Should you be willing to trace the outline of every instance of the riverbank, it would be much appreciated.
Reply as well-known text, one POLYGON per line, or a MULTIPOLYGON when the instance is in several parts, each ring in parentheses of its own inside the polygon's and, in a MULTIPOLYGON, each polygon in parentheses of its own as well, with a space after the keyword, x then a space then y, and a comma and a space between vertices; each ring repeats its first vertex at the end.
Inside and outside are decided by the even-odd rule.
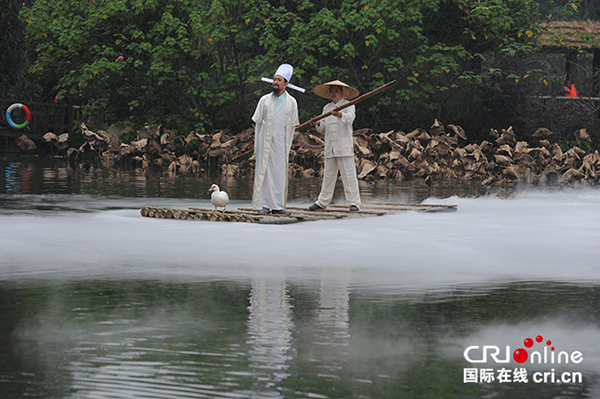
MULTIPOLYGON (((596 185, 600 180, 600 155, 591 142, 590 136, 584 128, 574 133, 573 145, 564 148, 554 140, 554 134, 548 129, 540 128, 528 136, 513 131, 512 127, 505 129, 490 129, 489 138, 478 143, 469 142, 467 134, 460 126, 449 124, 445 126, 437 121, 428 129, 418 128, 408 133, 401 131, 375 132, 368 128, 356 130, 354 134, 355 156, 359 179, 369 181, 388 179, 396 181, 425 181, 428 185, 435 181, 455 181, 477 183, 486 186, 508 186, 523 182, 529 184, 559 185, 580 182, 585 185, 596 185)), ((91 130, 82 124, 82 136, 74 139, 49 133, 42 139, 42 148, 24 135, 15 140, 25 154, 41 150, 62 156, 72 162, 92 162, 108 169, 117 165, 131 165, 145 169, 155 165, 174 175, 184 173, 197 174, 204 170, 216 171, 226 177, 251 177, 254 172, 254 156, 242 157, 252 152, 254 131, 253 127, 230 137, 221 130, 208 134, 190 132, 186 137, 178 136, 172 131, 158 127, 150 127, 135 132, 125 126, 104 130, 91 130)), ((290 177, 321 177, 323 172, 323 136, 314 130, 296 133, 290 156, 290 177)))

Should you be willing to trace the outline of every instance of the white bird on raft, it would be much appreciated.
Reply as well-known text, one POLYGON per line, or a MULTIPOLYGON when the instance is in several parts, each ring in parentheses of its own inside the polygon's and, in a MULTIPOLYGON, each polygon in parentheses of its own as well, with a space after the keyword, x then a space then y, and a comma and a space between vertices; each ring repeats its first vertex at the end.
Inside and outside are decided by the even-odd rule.
POLYGON ((229 198, 228 194, 224 191, 220 191, 220 187, 215 184, 213 184, 208 191, 212 193, 211 196, 211 204, 215 207, 215 211, 218 210, 217 207, 223 207, 225 212, 226 207, 229 202, 229 198))

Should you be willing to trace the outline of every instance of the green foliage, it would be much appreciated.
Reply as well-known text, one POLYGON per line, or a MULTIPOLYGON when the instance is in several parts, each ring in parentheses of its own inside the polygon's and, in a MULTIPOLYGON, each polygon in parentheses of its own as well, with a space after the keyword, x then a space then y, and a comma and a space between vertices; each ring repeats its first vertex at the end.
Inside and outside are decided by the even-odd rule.
POLYGON ((57 2, 50 0, 38 0, 30 7, 24 8, 21 15, 27 26, 28 39, 35 44, 37 59, 29 70, 41 81, 53 85, 59 100, 85 105, 84 112, 89 117, 101 117, 98 122, 107 122, 128 118, 140 123, 157 123, 186 130, 211 128, 219 125, 241 123, 239 108, 245 102, 249 76, 255 72, 252 53, 258 53, 255 28, 249 21, 264 19, 256 2, 244 1, 139 0, 94 0, 88 1, 68 0, 57 2))
MULTIPOLYGON (((536 35, 536 3, 531 0, 353 0, 303 0, 298 2, 233 0, 38 0, 22 9, 21 18, 27 25, 27 38, 35 47, 37 58, 29 70, 45 86, 53 87, 59 100, 84 105, 84 114, 100 124, 129 119, 135 123, 159 123, 184 133, 223 127, 235 132, 247 128, 258 97, 268 91, 268 86, 258 80, 263 76, 271 76, 281 62, 288 62, 296 67, 292 83, 308 88, 331 79, 342 79, 364 93, 394 79, 399 82, 394 91, 377 97, 361 105, 356 126, 403 128, 428 123, 436 116, 440 116, 453 100, 500 79, 514 81, 523 76, 498 62, 531 51, 530 39, 536 35)), ((303 120, 320 113, 323 102, 309 92, 305 94, 291 93, 298 99, 303 120)))
POLYGON ((550 19, 555 20, 589 19, 593 12, 591 9, 589 2, 581 0, 540 0, 540 11, 550 19))
MULTIPOLYGON (((531 50, 530 40, 536 32, 536 3, 528 0, 503 1, 499 0, 476 1, 470 0, 382 0, 375 2, 364 0, 351 2, 305 1, 294 10, 290 6, 277 12, 273 28, 264 32, 262 39, 269 57, 275 59, 284 54, 287 60, 297 66, 296 75, 309 87, 327 80, 338 78, 356 86, 364 93, 394 79, 399 81, 396 91, 370 101, 366 112, 359 116, 358 123, 366 126, 395 128, 428 122, 443 113, 445 104, 462 91, 488 84, 491 76, 503 74, 507 80, 510 72, 493 67, 495 60, 502 57, 511 57, 531 50), (485 62, 490 63, 490 71, 482 67, 485 62)), ((313 116, 321 110, 316 104, 308 109, 313 116)))
POLYGON ((1 68, 0 79, 0 97, 5 98, 16 99, 23 102, 29 101, 38 97, 41 89, 39 85, 29 79, 27 71, 31 55, 27 48, 27 44, 25 38, 25 26, 18 18, 23 2, 22 0, 0 0, 0 33, 0 64, 1 68))

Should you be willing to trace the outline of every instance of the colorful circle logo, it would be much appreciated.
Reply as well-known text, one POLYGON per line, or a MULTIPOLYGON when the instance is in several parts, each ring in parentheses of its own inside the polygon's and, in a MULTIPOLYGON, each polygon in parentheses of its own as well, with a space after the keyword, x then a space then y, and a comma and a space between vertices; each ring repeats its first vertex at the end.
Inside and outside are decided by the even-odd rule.
POLYGON ((15 103, 8 107, 6 114, 6 119, 10 126, 17 129, 21 129, 27 126, 31 120, 31 113, 27 106, 23 104, 19 103, 15 103), (13 110, 18 108, 22 109, 25 113, 26 117, 26 121, 20 124, 16 124, 12 119, 11 114, 13 110))

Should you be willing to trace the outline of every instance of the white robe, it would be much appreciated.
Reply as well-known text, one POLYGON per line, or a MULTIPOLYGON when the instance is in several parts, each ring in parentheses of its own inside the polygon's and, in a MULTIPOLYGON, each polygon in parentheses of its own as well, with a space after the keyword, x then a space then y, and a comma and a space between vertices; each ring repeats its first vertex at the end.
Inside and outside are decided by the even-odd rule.
POLYGON ((256 157, 253 197, 253 208, 285 209, 289 156, 296 126, 299 125, 297 101, 285 91, 285 103, 275 113, 275 98, 272 93, 265 95, 260 99, 252 119, 255 123, 255 143, 254 150, 256 157))

